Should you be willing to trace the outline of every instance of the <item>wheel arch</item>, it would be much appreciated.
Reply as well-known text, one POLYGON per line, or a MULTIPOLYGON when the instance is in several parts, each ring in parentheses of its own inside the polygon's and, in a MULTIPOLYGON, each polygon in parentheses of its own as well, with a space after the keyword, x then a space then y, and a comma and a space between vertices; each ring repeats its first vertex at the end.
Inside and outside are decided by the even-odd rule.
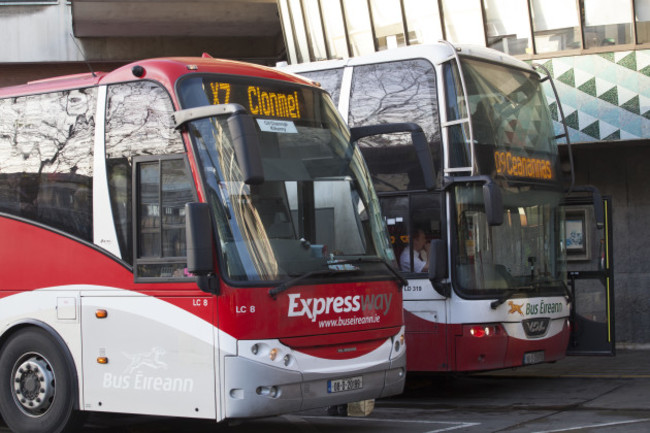
POLYGON ((67 366, 72 373, 71 378, 73 382, 73 387, 76 391, 77 395, 73 403, 73 407, 76 411, 81 409, 80 401, 81 395, 79 384, 79 373, 76 364, 68 346, 62 336, 58 333, 54 327, 44 322, 33 319, 24 319, 13 324, 4 331, 0 337, 0 352, 4 349, 5 345, 15 334, 24 329, 35 328, 43 330, 50 336, 60 349, 67 366))

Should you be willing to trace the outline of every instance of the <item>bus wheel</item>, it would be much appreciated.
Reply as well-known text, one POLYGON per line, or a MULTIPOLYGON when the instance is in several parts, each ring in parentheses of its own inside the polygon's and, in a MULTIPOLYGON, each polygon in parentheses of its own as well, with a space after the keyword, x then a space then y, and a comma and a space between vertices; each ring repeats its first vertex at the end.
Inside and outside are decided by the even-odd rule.
POLYGON ((75 374, 66 359, 62 349, 45 330, 37 328, 26 328, 17 332, 6 341, 0 353, 0 412, 5 422, 12 431, 19 433, 60 433, 74 431, 83 424, 82 415, 74 409, 78 393, 75 374))

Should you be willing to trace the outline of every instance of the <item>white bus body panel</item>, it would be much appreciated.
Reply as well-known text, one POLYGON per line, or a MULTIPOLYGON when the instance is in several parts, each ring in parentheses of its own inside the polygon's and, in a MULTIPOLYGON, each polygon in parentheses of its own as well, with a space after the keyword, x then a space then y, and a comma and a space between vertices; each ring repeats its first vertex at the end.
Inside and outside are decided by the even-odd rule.
POLYGON ((123 292, 115 296, 82 296, 84 409, 89 410, 215 419, 216 415, 215 388, 214 331, 211 324, 163 300, 147 296, 125 296, 123 292), (95 318, 95 312, 99 309, 107 310, 108 316, 104 319, 95 318), (98 364, 98 358, 107 358, 107 364, 98 364))

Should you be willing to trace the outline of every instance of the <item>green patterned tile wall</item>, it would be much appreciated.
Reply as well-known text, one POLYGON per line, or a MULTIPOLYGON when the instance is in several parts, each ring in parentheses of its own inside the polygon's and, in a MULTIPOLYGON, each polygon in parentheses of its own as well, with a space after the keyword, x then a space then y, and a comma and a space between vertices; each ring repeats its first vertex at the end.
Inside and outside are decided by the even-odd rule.
MULTIPOLYGON (((649 139, 650 135, 650 50, 641 50, 566 57, 537 61, 548 69, 554 79, 568 124, 571 141, 575 143, 586 142, 649 139)), ((556 131, 561 134, 562 130, 559 122, 557 102, 548 81, 544 87, 555 122, 556 131)))

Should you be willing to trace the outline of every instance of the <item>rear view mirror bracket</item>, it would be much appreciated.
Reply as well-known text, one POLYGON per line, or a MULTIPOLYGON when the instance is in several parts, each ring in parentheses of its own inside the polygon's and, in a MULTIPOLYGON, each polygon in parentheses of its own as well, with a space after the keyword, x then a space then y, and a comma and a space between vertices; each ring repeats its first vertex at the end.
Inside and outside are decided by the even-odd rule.
POLYGON ((489 226, 497 226, 503 224, 503 203, 501 191, 499 187, 490 176, 483 175, 477 176, 464 176, 444 177, 443 189, 447 189, 454 185, 462 183, 483 183, 483 195, 486 217, 489 226))
POLYGON ((351 135, 351 141, 355 142, 364 137, 383 134, 400 133, 410 133, 413 145, 415 149, 422 171, 426 190, 433 190, 436 186, 436 172, 432 154, 425 134, 421 127, 415 123, 389 123, 387 124, 381 124, 366 126, 354 127, 350 129, 351 135))

